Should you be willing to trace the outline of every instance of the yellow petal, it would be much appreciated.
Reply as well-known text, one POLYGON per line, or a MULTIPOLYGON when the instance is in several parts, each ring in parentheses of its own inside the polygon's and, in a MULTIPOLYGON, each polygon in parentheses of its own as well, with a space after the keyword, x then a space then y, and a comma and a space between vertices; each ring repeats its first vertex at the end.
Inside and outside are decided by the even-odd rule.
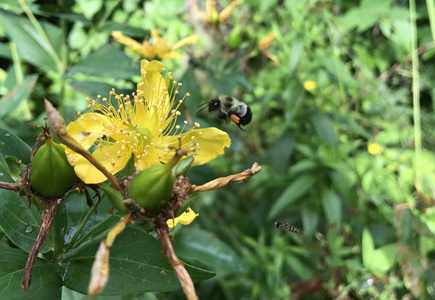
MULTIPOLYGON (((102 163, 111 174, 115 174, 124 168, 131 156, 131 152, 125 151, 118 152, 120 149, 120 147, 116 144, 112 146, 107 146, 102 148, 98 148, 92 155, 101 163, 102 163), (119 152, 120 154, 118 157, 119 152)), ((76 154, 72 151, 68 149, 66 152, 68 160, 74 167, 75 172, 78 177, 83 181, 88 184, 94 184, 104 182, 107 178, 96 168, 86 159, 83 156, 76 154)))
MULTIPOLYGON (((191 130, 181 135, 182 143, 182 148, 188 146, 193 143, 199 143, 199 150, 197 150, 193 165, 202 165, 214 159, 219 155, 224 154, 224 149, 230 147, 231 143, 231 140, 227 133, 214 127, 201 129, 191 130)), ((171 147, 178 148, 178 136, 168 136, 163 139, 162 145, 167 145, 171 147)), ((168 162, 173 156, 173 151, 165 157, 162 157, 161 162, 168 162)), ((167 153, 163 149, 159 148, 157 149, 162 154, 167 153)))
POLYGON ((163 59, 165 58, 168 59, 181 59, 184 57, 178 53, 174 51, 169 51, 171 52, 161 53, 160 52, 159 57, 163 59))
POLYGON ((173 228, 179 223, 183 224, 184 225, 188 225, 200 214, 196 214, 191 208, 188 208, 187 210, 178 217, 177 218, 168 220, 167 223, 169 228, 173 228))
POLYGON ((235 0, 233 0, 230 4, 219 13, 219 22, 223 22, 231 15, 232 11, 237 3, 237 1, 235 0))
MULTIPOLYGON (((152 114, 160 114, 156 117, 158 121, 161 118, 166 119, 166 114, 169 113, 172 103, 169 98, 168 93, 164 94, 164 92, 167 87, 166 82, 160 72, 164 68, 163 64, 159 61, 154 60, 150 62, 145 59, 141 61, 141 72, 142 78, 137 85, 137 89, 140 93, 139 97, 140 96, 144 97, 150 110, 148 117, 153 118, 152 114), (158 104, 158 107, 154 107, 153 104, 154 103, 158 104)), ((160 124, 155 124, 157 128, 160 128, 160 124)))
POLYGON ((171 51, 172 49, 174 51, 180 48, 190 44, 194 44, 198 41, 199 37, 199 35, 192 35, 194 36, 187 37, 181 40, 171 47, 171 51))
POLYGON ((373 155, 377 155, 383 152, 383 147, 376 143, 369 143, 368 146, 368 152, 373 155))
POLYGON ((316 82, 312 80, 307 80, 309 81, 305 81, 303 84, 305 90, 310 91, 314 90, 316 87, 316 82))
POLYGON ((158 30, 154 28, 152 29, 151 30, 151 37, 157 39, 159 38, 158 30))
POLYGON ((138 53, 141 54, 143 49, 143 45, 140 43, 129 37, 124 35, 119 31, 115 31, 111 33, 113 34, 112 35, 115 39, 116 40, 122 44, 126 45, 129 49, 130 50, 138 53))
POLYGON ((102 114, 86 113, 78 118, 77 120, 70 123, 67 127, 67 133, 71 136, 86 149, 89 149, 93 144, 97 138, 101 137, 106 134, 105 124, 110 124, 109 118, 102 114))

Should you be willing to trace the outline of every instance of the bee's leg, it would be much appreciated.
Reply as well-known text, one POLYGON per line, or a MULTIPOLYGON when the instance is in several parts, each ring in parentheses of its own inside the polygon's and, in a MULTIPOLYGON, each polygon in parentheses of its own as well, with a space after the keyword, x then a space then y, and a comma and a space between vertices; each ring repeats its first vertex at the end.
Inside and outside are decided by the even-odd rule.
POLYGON ((243 131, 247 131, 241 127, 240 124, 236 124, 239 128, 240 129, 243 131))
POLYGON ((222 119, 227 121, 228 124, 228 118, 227 114, 223 113, 225 112, 220 111, 217 116, 219 119, 222 119))

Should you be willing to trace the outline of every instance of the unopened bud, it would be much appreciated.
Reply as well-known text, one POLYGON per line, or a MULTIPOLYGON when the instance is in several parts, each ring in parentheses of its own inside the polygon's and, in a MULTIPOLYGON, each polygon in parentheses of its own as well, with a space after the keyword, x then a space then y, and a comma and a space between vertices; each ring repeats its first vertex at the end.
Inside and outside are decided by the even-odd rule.
POLYGON ((153 166, 144 170, 135 177, 131 183, 129 188, 130 196, 135 202, 147 211, 155 212, 165 207, 169 201, 172 193, 175 180, 175 177, 172 170, 182 156, 183 154, 179 155, 177 149, 177 154, 167 163, 164 165, 159 165, 153 166))
POLYGON ((114 208, 121 212, 126 213, 127 213, 127 210, 123 201, 123 197, 121 193, 117 190, 106 184, 102 184, 101 189, 102 189, 114 208))
POLYGON ((64 148, 59 144, 54 142, 48 132, 48 129, 44 128, 46 136, 45 140, 45 144, 38 149, 33 159, 30 174, 31 189, 46 198, 54 198, 63 196, 74 184, 77 177, 72 166, 68 163, 64 148))

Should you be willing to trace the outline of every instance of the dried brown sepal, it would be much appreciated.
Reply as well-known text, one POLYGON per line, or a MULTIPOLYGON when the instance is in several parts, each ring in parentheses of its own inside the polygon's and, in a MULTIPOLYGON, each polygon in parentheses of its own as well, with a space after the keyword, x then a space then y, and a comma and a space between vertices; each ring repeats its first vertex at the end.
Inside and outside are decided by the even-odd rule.
POLYGON ((101 172, 106 176, 114 188, 121 191, 120 180, 114 176, 96 159, 72 137, 68 135, 64 121, 62 117, 53 106, 46 98, 45 100, 45 106, 48 119, 50 123, 51 128, 54 133, 59 141, 64 144, 72 150, 86 158, 90 162, 101 172))
POLYGON ((200 186, 198 186, 192 185, 191 193, 197 192, 201 192, 213 190, 220 188, 230 183, 240 183, 256 174, 261 171, 261 166, 256 163, 254 163, 252 167, 238 174, 231 175, 226 177, 222 177, 211 181, 200 186))
POLYGON ((88 296, 90 297, 94 296, 98 294, 103 290, 107 283, 109 276, 109 261, 110 249, 116 237, 121 233, 122 233, 128 223, 130 223, 131 218, 131 214, 129 213, 118 222, 109 232, 106 239, 100 243, 100 246, 96 254, 94 262, 91 273, 91 279, 88 288, 88 296))
POLYGON ((165 222, 159 226, 155 229, 163 246, 163 252, 167 257, 171 264, 179 280, 183 290, 188 300, 197 300, 198 298, 196 294, 194 286, 190 276, 186 270, 184 266, 179 260, 175 253, 171 243, 170 232, 165 222))
POLYGON ((57 207, 61 204, 62 200, 60 199, 48 199, 43 201, 42 202, 44 207, 41 218, 42 222, 40 230, 38 235, 33 245, 27 260, 25 269, 25 273, 22 280, 22 288, 27 292, 31 283, 31 272, 39 251, 48 235, 53 222, 54 216, 56 212, 57 207))

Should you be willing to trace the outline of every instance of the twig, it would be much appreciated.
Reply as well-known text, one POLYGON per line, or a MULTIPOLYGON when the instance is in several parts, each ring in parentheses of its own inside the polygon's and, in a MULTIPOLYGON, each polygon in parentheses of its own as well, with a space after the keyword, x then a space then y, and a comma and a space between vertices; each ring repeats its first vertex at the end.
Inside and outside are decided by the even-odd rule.
POLYGON ((238 174, 232 175, 226 177, 222 177, 211 181, 200 186, 198 186, 192 185, 192 188, 191 193, 196 192, 201 192, 213 190, 220 188, 230 183, 240 183, 256 174, 261 171, 261 166, 256 163, 255 162, 251 168, 252 169, 248 169, 238 174))
POLYGON ((5 189, 15 191, 20 191, 20 188, 19 183, 15 183, 1 182, 0 180, 0 189, 5 189))
POLYGON ((57 207, 60 205, 61 201, 60 199, 50 199, 48 200, 43 200, 43 205, 44 207, 41 218, 42 218, 42 222, 40 230, 38 235, 33 245, 30 253, 28 257, 25 269, 25 273, 22 280, 22 288, 27 292, 31 283, 31 272, 39 251, 48 235, 53 222, 57 207))
POLYGON ((165 222, 164 228, 160 227, 156 227, 156 231, 163 245, 163 249, 164 253, 167 257, 171 264, 181 284, 183 290, 188 300, 197 300, 198 298, 196 294, 194 286, 189 274, 186 270, 184 266, 179 260, 175 253, 171 243, 169 230, 165 222))

